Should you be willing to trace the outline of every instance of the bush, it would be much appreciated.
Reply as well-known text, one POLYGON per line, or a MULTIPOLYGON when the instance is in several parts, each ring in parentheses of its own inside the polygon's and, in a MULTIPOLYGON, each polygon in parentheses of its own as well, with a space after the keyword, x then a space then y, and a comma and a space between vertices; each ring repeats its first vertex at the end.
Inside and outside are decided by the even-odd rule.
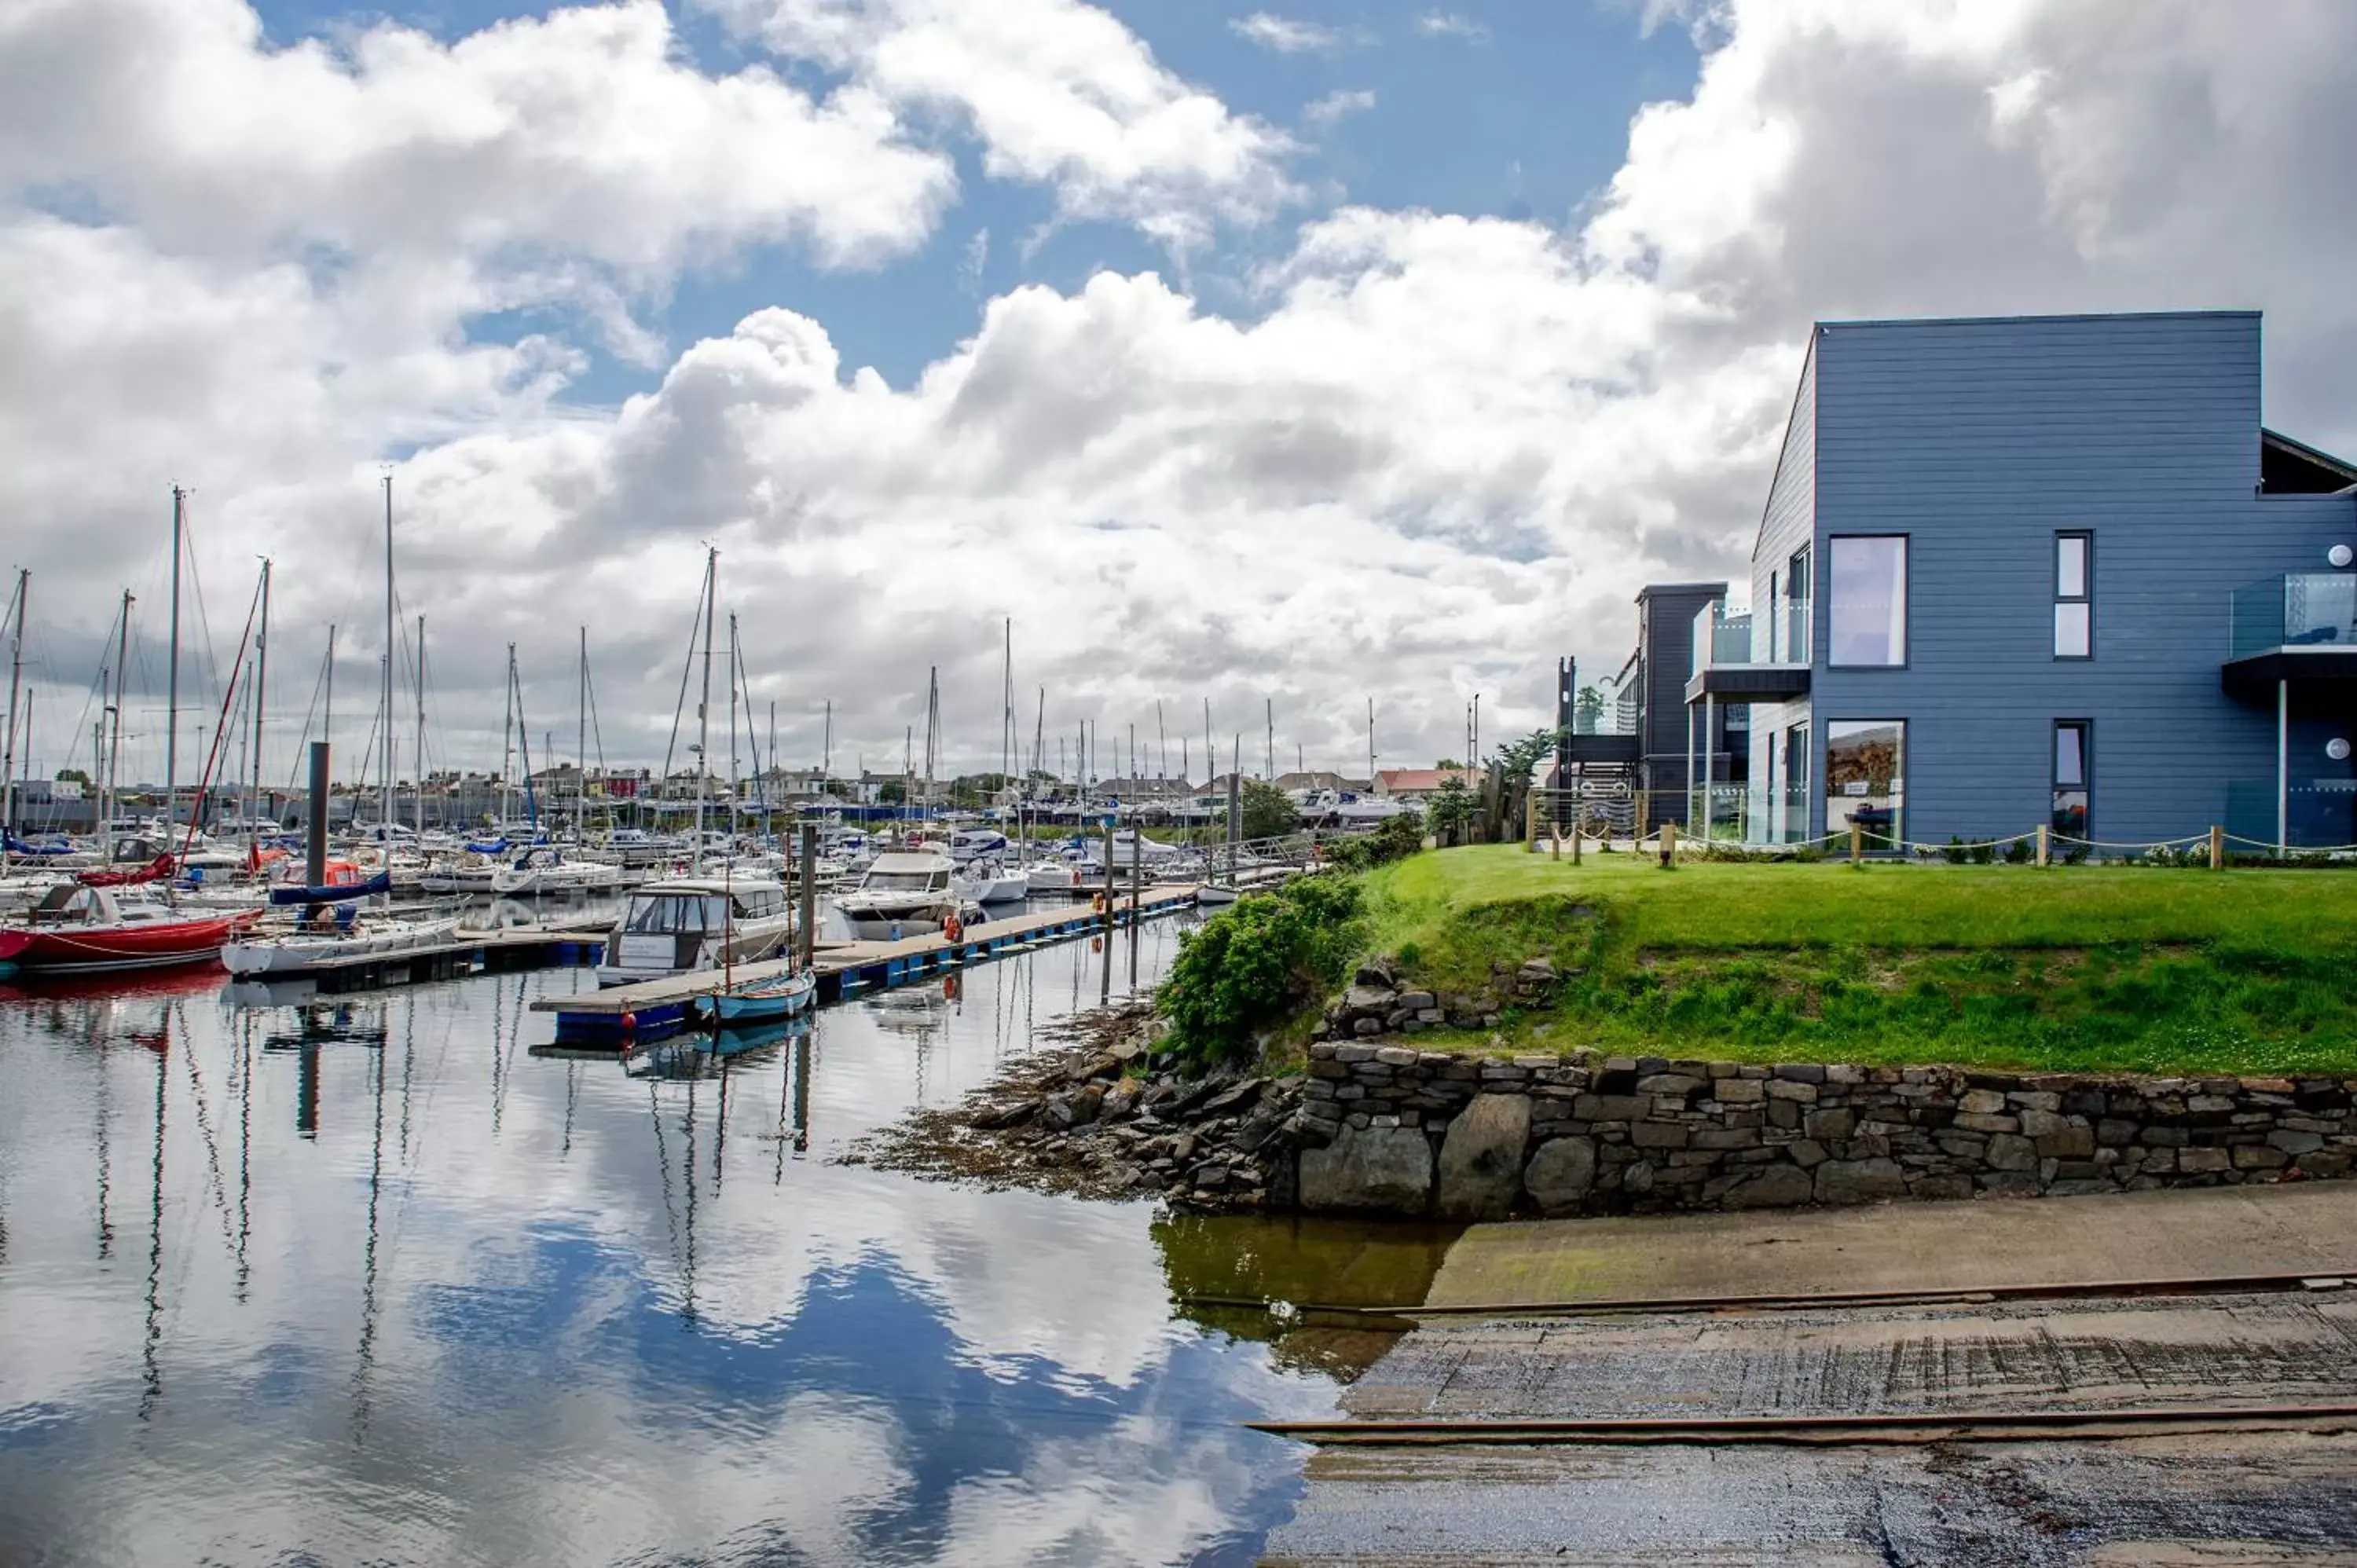
POLYGON ((1327 841, 1320 847, 1334 867, 1349 871, 1364 871, 1402 859, 1421 851, 1423 836, 1422 813, 1412 811, 1383 820, 1369 832, 1327 841))
POLYGON ((1348 876, 1327 874, 1297 878, 1266 894, 1248 895, 1191 932, 1184 933, 1169 974, 1157 993, 1157 1010, 1172 1023, 1171 1046, 1187 1058, 1203 1064, 1239 1058, 1251 1051, 1253 1032, 1285 1018, 1301 1000, 1321 994, 1340 980, 1363 937, 1359 886, 1348 876))

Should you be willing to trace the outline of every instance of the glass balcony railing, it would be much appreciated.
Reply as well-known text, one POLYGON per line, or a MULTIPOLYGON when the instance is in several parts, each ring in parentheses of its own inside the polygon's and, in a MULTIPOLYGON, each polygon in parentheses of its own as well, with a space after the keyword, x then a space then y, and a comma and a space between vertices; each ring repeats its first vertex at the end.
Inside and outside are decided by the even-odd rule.
POLYGON ((2288 574, 2244 585, 2233 593, 2230 658, 2238 659, 2280 648, 2319 647, 2357 648, 2357 573, 2288 574))
POLYGON ((1780 600, 1776 611, 1767 616, 1748 612, 1729 615, 1721 601, 1715 601, 1697 613, 1694 622, 1690 674, 1698 674, 1707 668, 1787 663, 1807 665, 1807 633, 1811 602, 1804 598, 1780 600))
POLYGON ((1800 843, 1809 836, 1810 794, 1805 785, 1764 789, 1740 782, 1722 782, 1697 789, 1692 831, 1714 842, 1763 845, 1800 843))

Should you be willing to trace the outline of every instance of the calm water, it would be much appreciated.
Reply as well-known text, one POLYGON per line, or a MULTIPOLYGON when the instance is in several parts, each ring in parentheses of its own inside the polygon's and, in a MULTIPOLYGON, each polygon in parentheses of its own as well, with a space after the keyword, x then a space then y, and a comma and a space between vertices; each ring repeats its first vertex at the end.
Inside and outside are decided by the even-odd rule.
MULTIPOLYGON (((723 1061, 677 1045, 627 1060, 544 1055, 554 1020, 527 1004, 591 983, 582 971, 479 979, 296 1007, 239 1005, 214 978, 0 994, 0 1560, 11 1563, 1245 1563, 1299 1494, 1299 1454, 1236 1426, 1252 1416, 1329 1412, 1335 1387, 1313 1359, 1180 1318, 1172 1294, 1265 1282, 1289 1257, 1365 1262, 1349 1239, 1270 1221, 1156 1223, 1153 1208, 976 1191, 829 1162, 854 1138, 918 1103, 951 1102, 1028 1045, 1034 1026, 1096 999, 1101 960, 1073 943, 971 971, 949 994, 940 983, 825 1011, 806 1032, 723 1061)), ((1168 922, 1145 931, 1140 971, 1150 981, 1176 945, 1168 922)))

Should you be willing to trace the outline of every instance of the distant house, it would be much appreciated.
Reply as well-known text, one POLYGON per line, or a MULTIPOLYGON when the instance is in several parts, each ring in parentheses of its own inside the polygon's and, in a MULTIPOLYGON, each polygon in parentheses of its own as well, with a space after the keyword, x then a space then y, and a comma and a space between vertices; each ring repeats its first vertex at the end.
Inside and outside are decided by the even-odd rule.
POLYGON ((1310 770, 1284 773, 1273 781, 1275 788, 1287 792, 1299 791, 1363 791, 1372 788, 1366 780, 1351 779, 1331 770, 1310 770))
POLYGON ((1424 769, 1386 769, 1378 771, 1374 790, 1381 796, 1418 804, 1443 787, 1448 779, 1457 779, 1469 789, 1478 788, 1480 775, 1477 770, 1463 768, 1427 768, 1424 769))

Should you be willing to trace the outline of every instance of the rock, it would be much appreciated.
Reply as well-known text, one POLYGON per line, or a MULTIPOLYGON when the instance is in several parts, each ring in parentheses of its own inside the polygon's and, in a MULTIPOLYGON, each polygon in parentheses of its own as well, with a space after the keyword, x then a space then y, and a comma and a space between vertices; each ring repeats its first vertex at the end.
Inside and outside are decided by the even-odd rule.
POLYGON ((1374 986, 1358 983, 1345 991, 1341 1004, 1342 1010, 1356 1014, 1386 1014, 1398 1004, 1397 993, 1387 985, 1374 986))
POLYGON ((1373 1016, 1361 1016, 1352 1024, 1352 1031, 1354 1035, 1363 1037, 1378 1036, 1382 1033, 1383 1025, 1381 1019, 1373 1016))
POLYGON ((971 1118, 970 1124, 976 1129, 993 1131, 1003 1130, 1019 1125, 1039 1113, 1043 1102, 1038 1100, 1024 1100, 982 1110, 971 1118))
POLYGON ((1815 1171, 1814 1194, 1819 1203, 1850 1205, 1904 1196, 1907 1190, 1902 1168, 1892 1159, 1878 1157, 1856 1161, 1827 1161, 1815 1171))
POLYGON ((1730 1188, 1721 1199, 1721 1206, 1728 1210, 1791 1207, 1809 1203, 1816 1190, 1809 1173, 1793 1165, 1776 1165, 1762 1167, 1759 1174, 1730 1188))
POLYGON ((1432 1176, 1430 1143, 1420 1130, 1408 1128, 1357 1128, 1345 1124, 1327 1147, 1304 1151, 1299 1159, 1298 1202, 1306 1209, 1384 1209, 1420 1215, 1428 1208, 1432 1176))
POLYGON ((1544 1142, 1531 1156, 1523 1173, 1523 1187, 1544 1212, 1555 1213, 1579 1208, 1593 1187, 1597 1159, 1595 1141, 1585 1136, 1566 1136, 1544 1142))
POLYGON ((1758 1104, 1764 1099, 1765 1084, 1760 1080, 1728 1077, 1716 1080, 1712 1089, 1712 1098, 1723 1104, 1758 1104))
POLYGON ((1986 1162, 1991 1169, 1998 1171, 2034 1171, 2039 1158, 2037 1145, 2029 1139, 2015 1133, 1998 1133, 1990 1138, 1986 1162))
POLYGON ((1395 976, 1391 967, 1384 961, 1377 960, 1359 966, 1354 972, 1354 986, 1372 989, 1390 990, 1395 986, 1395 976))
POLYGON ((1096 1121, 1107 1094, 1103 1086, 1092 1082, 1071 1097, 1071 1115, 1073 1125, 1086 1125, 1096 1121))
POLYGON ((1045 1101, 1040 1113, 1042 1122, 1049 1128, 1060 1131, 1074 1125, 1073 1097, 1060 1094, 1050 1097, 1045 1101))
POLYGON ((1257 1101, 1267 1081, 1264 1079, 1251 1078, 1213 1094, 1198 1107, 1196 1113, 1206 1119, 1226 1113, 1257 1101))
POLYGON ((1136 1108, 1137 1091, 1134 1083, 1124 1079, 1106 1091, 1099 1112, 1100 1119, 1109 1121, 1120 1120, 1127 1116, 1136 1108))
POLYGON ((1518 1094, 1480 1094, 1449 1124, 1440 1151, 1437 1171, 1437 1210, 1445 1219, 1488 1219, 1503 1218, 1521 1191, 1524 1147, 1528 1138, 1532 1112, 1530 1098, 1518 1094))
POLYGON ((2208 1173, 2222 1172, 2228 1169, 2231 1162, 2228 1151, 2221 1148, 2201 1147, 2187 1147, 2179 1151, 2179 1168, 2185 1173, 2208 1173))
POLYGON ((2267 1143, 2288 1155, 2297 1155, 2309 1154, 2321 1149, 2324 1141, 2318 1134, 2300 1131, 2279 1129, 2268 1134, 2267 1143))

